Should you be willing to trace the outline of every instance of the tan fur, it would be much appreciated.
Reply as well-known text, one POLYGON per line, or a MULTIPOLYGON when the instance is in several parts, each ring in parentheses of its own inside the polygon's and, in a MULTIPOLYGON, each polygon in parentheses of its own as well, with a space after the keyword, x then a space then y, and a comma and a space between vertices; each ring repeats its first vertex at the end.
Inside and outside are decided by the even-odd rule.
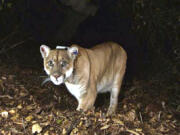
POLYGON ((48 56, 44 60, 44 65, 50 74, 50 75, 58 71, 64 73, 72 67, 74 72, 67 78, 66 78, 64 82, 67 87, 71 93, 75 96, 79 104, 77 110, 81 110, 85 111, 92 108, 97 97, 97 93, 106 92, 110 92, 111 95, 110 100, 110 105, 108 111, 109 115, 115 112, 118 102, 118 97, 120 90, 124 74, 125 74, 127 57, 125 50, 119 45, 113 42, 109 42, 101 44, 96 46, 91 49, 86 49, 81 47, 77 45, 72 45, 71 47, 78 47, 78 55, 73 59, 69 58, 67 54, 66 50, 51 50, 48 56), (69 63, 66 69, 67 70, 63 70, 57 66, 56 68, 52 68, 50 69, 47 65, 47 61, 50 59, 56 59, 57 64, 62 58, 66 59, 69 63), (74 88, 76 91, 71 90, 74 88))

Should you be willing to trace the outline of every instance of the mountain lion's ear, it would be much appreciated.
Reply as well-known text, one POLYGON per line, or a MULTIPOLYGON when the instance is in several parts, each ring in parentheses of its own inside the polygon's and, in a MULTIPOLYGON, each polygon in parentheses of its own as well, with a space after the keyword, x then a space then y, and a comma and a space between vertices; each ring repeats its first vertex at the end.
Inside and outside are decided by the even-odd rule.
POLYGON ((69 56, 73 59, 75 59, 78 54, 78 47, 74 47, 76 46, 72 47, 68 47, 68 51, 67 49, 69 56))
POLYGON ((40 51, 43 58, 47 57, 49 55, 50 49, 49 47, 45 45, 41 45, 40 47, 40 51))

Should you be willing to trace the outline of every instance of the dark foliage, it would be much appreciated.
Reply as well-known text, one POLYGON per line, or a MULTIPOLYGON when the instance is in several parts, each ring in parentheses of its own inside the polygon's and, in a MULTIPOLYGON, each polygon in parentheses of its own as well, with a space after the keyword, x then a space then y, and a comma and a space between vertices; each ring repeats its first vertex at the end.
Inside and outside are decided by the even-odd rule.
POLYGON ((180 50, 178 45, 179 41, 179 30, 178 32, 179 25, 178 6, 179 2, 176 0, 168 1, 170 0, 159 0, 155 1, 147 0, 139 0, 135 1, 131 0, 119 0, 115 2, 109 0, 101 1, 102 0, 91 1, 81 4, 82 6, 77 8, 71 3, 70 4, 54 0, 52 1, 48 0, 32 1, 28 0, 8 1, 1 0, 0 9, 0 24, 1 28, 0 35, 1 39, 0 44, 2 46, 1 53, 6 46, 10 47, 11 46, 8 40, 4 40, 4 37, 10 36, 10 40, 14 42, 25 39, 29 36, 40 44, 41 43, 53 44, 52 46, 59 43, 67 45, 73 42, 79 43, 85 47, 89 47, 96 43, 112 40, 121 43, 127 51, 129 56, 129 67, 133 67, 129 70, 130 76, 133 75, 147 76, 149 72, 151 77, 153 73, 159 73, 160 68, 164 76, 164 72, 178 73, 179 55, 180 50), (90 4, 97 8, 93 15, 82 11, 88 10, 90 4), (16 34, 17 30, 19 34, 16 34), (136 74, 131 74, 130 72, 134 73, 136 74))

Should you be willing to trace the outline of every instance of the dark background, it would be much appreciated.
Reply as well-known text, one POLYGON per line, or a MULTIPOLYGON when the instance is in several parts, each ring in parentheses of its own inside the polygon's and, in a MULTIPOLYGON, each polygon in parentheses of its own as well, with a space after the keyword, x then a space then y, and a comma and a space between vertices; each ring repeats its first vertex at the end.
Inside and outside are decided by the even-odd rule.
POLYGON ((18 1, 9 0, 1 1, 0 2, 0 58, 3 63, 12 63, 20 65, 38 68, 42 68, 42 60, 39 51, 39 46, 42 44, 46 44, 53 48, 57 45, 63 45, 70 46, 73 42, 87 48, 92 47, 96 44, 108 41, 113 41, 122 45, 128 53, 128 67, 126 76, 131 80, 134 78, 147 79, 154 77, 167 78, 165 77, 171 78, 178 75, 178 67, 180 55, 179 54, 179 30, 178 32, 179 24, 178 7, 179 3, 178 0, 159 0, 155 1, 149 0, 99 0, 38 0, 39 1, 31 0, 16 0, 18 1))

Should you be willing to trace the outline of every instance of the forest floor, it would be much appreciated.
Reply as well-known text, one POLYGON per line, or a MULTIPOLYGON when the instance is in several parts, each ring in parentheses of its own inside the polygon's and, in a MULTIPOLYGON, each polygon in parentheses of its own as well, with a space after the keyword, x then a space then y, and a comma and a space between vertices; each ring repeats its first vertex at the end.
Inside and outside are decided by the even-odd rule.
POLYGON ((99 95, 95 104, 95 110, 84 113, 76 111, 77 102, 73 96, 68 92, 64 86, 56 86, 49 82, 43 86, 40 86, 45 74, 43 70, 13 66, 0 65, 0 135, 31 135, 32 133, 42 135, 59 135, 63 134, 78 135, 180 135, 180 110, 180 106, 178 107, 180 95, 172 93, 174 89, 178 90, 178 83, 170 84, 156 80, 142 81, 135 81, 131 84, 125 83, 122 87, 122 91, 119 98, 119 102, 116 114, 110 117, 105 116, 109 103, 109 94, 99 95))

